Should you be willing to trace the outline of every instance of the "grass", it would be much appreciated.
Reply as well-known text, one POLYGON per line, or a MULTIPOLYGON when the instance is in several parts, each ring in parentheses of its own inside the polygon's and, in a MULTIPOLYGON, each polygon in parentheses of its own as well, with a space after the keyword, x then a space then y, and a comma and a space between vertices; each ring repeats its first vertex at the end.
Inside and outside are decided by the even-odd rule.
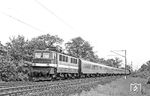
POLYGON ((83 91, 79 94, 74 94, 69 96, 150 96, 150 85, 146 84, 147 80, 145 79, 143 79, 139 77, 128 77, 127 79, 121 78, 111 82, 112 83, 108 83, 104 85, 99 85, 95 88, 93 88, 89 91, 83 91), (141 91, 137 92, 131 92, 130 89, 130 84, 132 83, 140 83, 142 86, 141 91))

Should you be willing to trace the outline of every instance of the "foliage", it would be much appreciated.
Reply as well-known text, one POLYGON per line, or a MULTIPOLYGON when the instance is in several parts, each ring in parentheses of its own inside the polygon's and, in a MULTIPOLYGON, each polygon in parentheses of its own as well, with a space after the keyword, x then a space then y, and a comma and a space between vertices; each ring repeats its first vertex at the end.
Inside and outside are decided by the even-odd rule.
POLYGON ((136 76, 144 78, 148 78, 150 75, 150 60, 148 61, 144 64, 143 64, 139 70, 138 69, 135 75, 136 76))
POLYGON ((70 41, 65 44, 67 52, 69 53, 67 54, 80 58, 84 58, 82 59, 88 60, 93 62, 97 62, 98 56, 95 55, 93 51, 93 47, 89 44, 89 42, 84 40, 80 37, 75 37, 77 38, 74 38, 70 41))
MULTIPOLYGON (((60 44, 64 41, 57 36, 52 36, 48 34, 44 35, 42 35, 32 39, 31 41, 27 40, 26 41, 24 36, 17 35, 19 36, 17 37, 10 38, 10 42, 7 42, 6 46, 7 45, 8 52, 13 58, 14 59, 19 61, 23 59, 29 59, 30 62, 30 58, 32 58, 34 50, 38 49, 41 50, 46 50, 44 49, 49 48, 53 46, 55 45, 53 44, 60 44)), ((59 46, 60 45, 56 46, 59 47, 59 46)))
POLYGON ((131 73, 133 71, 132 67, 130 65, 126 65, 126 70, 129 70, 131 73))
POLYGON ((12 59, 10 56, 4 56, 0 58, 0 78, 4 81, 14 81, 23 80, 26 78, 23 78, 25 75, 25 73, 23 76, 23 73, 21 77, 22 77, 21 79, 20 76, 18 74, 22 73, 18 71, 19 66, 18 68, 16 65, 20 65, 16 63, 20 63, 13 60, 12 59))
MULTIPOLYGON (((130 72, 132 75, 135 74, 135 70, 134 72, 132 68, 130 65, 126 65, 126 70, 130 72)), ((122 67, 120 68, 125 70, 125 67, 122 67)))
POLYGON ((45 34, 47 35, 42 35, 32 39, 28 44, 29 44, 29 48, 31 48, 33 50, 37 49, 41 50, 45 50, 46 48, 50 48, 54 46, 55 44, 59 44, 58 47, 61 43, 62 45, 63 40, 64 39, 62 39, 57 36, 52 36, 49 34, 45 34))
POLYGON ((113 59, 107 59, 106 61, 106 65, 109 66, 119 68, 121 65, 122 60, 118 59, 120 58, 117 58, 113 59))
POLYGON ((100 64, 104 64, 108 66, 119 68, 121 66, 122 60, 121 60, 118 58, 112 59, 114 58, 108 59, 105 60, 104 58, 100 58, 99 61, 100 64))
POLYGON ((10 38, 10 42, 7 42, 6 45, 8 52, 13 58, 14 60, 18 60, 18 61, 24 58, 22 57, 25 57, 26 53, 27 49, 26 51, 27 41, 26 42, 25 37, 23 36, 18 35, 17 39, 16 37, 10 38))
POLYGON ((0 40, 0 50, 3 50, 3 46, 0 40))
POLYGON ((140 69, 137 71, 141 71, 140 72, 146 71, 150 72, 150 61, 147 61, 146 63, 142 65, 140 69))

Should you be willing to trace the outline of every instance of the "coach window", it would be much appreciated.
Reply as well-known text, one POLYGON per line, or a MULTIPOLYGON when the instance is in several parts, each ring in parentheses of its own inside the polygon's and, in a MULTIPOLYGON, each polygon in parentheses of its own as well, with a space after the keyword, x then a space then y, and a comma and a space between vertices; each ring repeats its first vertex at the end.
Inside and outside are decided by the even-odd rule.
POLYGON ((95 69, 98 70, 98 66, 96 65, 95 64, 95 69))
POLYGON ((74 58, 71 58, 71 63, 74 63, 74 58))
POLYGON ((74 57, 72 60, 72 63, 74 63, 74 57))
POLYGON ((65 61, 65 56, 63 56, 63 61, 65 61))
POLYGON ((72 63, 72 58, 70 58, 70 63, 72 63))
POLYGON ((72 57, 71 59, 71 63, 73 63, 72 57))
POLYGON ((73 63, 75 63, 75 59, 73 57, 73 63))
POLYGON ((77 59, 75 59, 75 64, 77 64, 77 59))
POLYGON ((99 69, 102 69, 101 65, 100 67, 99 65, 99 69))
POLYGON ((66 57, 66 62, 68 62, 68 57, 66 57))
POLYGON ((92 69, 95 69, 96 68, 95 65, 92 65, 92 69))
POLYGON ((74 59, 72 57, 72 63, 74 63, 74 59))
POLYGON ((62 55, 59 55, 59 61, 62 61, 62 55))

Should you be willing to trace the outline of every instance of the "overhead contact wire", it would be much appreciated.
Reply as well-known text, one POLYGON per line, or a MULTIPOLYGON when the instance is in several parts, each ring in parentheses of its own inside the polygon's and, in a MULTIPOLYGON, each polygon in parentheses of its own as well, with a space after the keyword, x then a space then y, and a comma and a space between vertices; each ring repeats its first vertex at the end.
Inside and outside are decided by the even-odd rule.
POLYGON ((0 13, 5 14, 3 15, 7 16, 23 24, 25 24, 25 25, 30 27, 36 30, 42 32, 46 32, 32 25, 21 20, 9 14, 2 12, 0 13))
POLYGON ((51 14, 53 15, 59 20, 69 27, 69 28, 74 29, 72 26, 67 23, 61 18, 58 16, 51 10, 44 5, 42 3, 37 0, 34 1, 37 3, 46 10, 51 14))

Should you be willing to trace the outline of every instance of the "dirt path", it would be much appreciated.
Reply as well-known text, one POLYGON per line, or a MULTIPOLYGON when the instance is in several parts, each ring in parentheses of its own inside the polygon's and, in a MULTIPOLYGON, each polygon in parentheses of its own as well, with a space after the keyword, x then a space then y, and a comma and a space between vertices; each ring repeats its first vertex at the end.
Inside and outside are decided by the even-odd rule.
POLYGON ((80 94, 70 95, 73 96, 150 96, 150 85, 148 85, 146 84, 147 80, 145 79, 131 77, 127 77, 127 79, 123 78, 118 79, 108 84, 104 85, 97 85, 99 86, 93 89, 90 90, 92 91, 86 92, 84 91, 80 94), (135 83, 139 84, 139 85, 136 86, 136 87, 133 85, 132 86, 131 90, 130 87, 131 85, 130 84, 135 84, 135 83), (140 89, 140 83, 141 85, 141 89, 140 89))

